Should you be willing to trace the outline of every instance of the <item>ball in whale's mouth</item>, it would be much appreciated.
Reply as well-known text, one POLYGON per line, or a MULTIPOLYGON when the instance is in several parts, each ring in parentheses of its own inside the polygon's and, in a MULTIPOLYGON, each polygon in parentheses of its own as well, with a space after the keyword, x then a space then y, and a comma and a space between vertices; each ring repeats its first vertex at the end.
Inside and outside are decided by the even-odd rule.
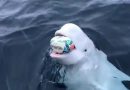
POLYGON ((70 38, 63 35, 57 35, 51 39, 50 44, 51 47, 50 56, 54 58, 57 58, 65 54, 69 53, 73 50, 75 49, 75 45, 74 45, 72 40, 70 38))

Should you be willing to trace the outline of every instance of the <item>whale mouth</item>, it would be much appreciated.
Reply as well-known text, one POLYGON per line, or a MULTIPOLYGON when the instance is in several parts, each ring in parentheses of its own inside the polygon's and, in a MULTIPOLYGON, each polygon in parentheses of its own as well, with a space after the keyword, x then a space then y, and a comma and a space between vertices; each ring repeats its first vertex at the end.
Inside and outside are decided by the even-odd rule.
POLYGON ((52 58, 56 58, 57 59, 62 57, 66 55, 67 54, 59 53, 51 52, 50 55, 52 58))
POLYGON ((64 57, 69 54, 75 49, 76 49, 75 45, 74 45, 72 40, 68 37, 60 33, 56 33, 58 34, 54 34, 56 35, 51 39, 50 44, 51 48, 50 51, 50 55, 52 58, 56 58, 56 59, 64 57))

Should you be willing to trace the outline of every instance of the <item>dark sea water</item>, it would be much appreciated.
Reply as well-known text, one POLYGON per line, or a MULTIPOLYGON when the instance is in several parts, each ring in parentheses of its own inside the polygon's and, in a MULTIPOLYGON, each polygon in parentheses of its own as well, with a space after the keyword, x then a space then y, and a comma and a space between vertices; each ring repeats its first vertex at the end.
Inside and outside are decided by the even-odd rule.
POLYGON ((103 51, 107 54, 109 61, 115 65, 119 69, 130 76, 130 0, 0 0, 0 90, 63 90, 53 86, 51 83, 45 83, 49 79, 53 79, 50 73, 51 69, 56 67, 51 60, 47 53, 49 46, 49 42, 53 35, 55 31, 59 29, 63 24, 70 22, 74 23, 80 26, 83 30, 94 42, 97 48, 103 51), (49 62, 45 62, 46 59, 49 62))

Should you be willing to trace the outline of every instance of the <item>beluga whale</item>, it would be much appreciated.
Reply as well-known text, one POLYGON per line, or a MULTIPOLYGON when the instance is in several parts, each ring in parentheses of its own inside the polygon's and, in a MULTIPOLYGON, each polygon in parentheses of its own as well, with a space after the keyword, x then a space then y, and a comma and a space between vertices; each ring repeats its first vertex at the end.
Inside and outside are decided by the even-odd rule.
POLYGON ((63 71, 65 71, 64 84, 66 85, 67 89, 68 90, 128 90, 130 89, 126 88, 122 81, 129 81, 130 79, 130 77, 116 68, 116 67, 107 60, 107 55, 102 51, 97 49, 94 44, 93 42, 81 28, 75 24, 71 23, 66 23, 68 24, 63 25, 60 29, 56 31, 54 36, 50 41, 50 45, 51 49, 50 52, 51 59, 63 65, 60 71, 61 76, 63 76, 63 71))

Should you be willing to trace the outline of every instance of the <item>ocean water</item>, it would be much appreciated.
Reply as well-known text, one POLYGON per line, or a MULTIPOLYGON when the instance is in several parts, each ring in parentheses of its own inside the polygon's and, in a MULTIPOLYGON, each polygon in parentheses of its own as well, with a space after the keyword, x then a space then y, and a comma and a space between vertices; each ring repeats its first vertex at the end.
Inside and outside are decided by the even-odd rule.
POLYGON ((69 1, 61 0, 4 0, 0 0, 0 90, 61 90, 65 88, 59 88, 54 86, 52 82, 50 83, 47 81, 55 81, 59 78, 54 75, 56 70, 58 70, 61 66, 52 61, 48 54, 49 44, 50 39, 53 37, 55 31, 59 29, 63 24, 70 22, 74 23, 80 26, 83 30, 94 42, 97 48, 101 50, 106 53, 110 62, 123 72, 130 75, 130 16, 130 0, 67 0, 69 1))

